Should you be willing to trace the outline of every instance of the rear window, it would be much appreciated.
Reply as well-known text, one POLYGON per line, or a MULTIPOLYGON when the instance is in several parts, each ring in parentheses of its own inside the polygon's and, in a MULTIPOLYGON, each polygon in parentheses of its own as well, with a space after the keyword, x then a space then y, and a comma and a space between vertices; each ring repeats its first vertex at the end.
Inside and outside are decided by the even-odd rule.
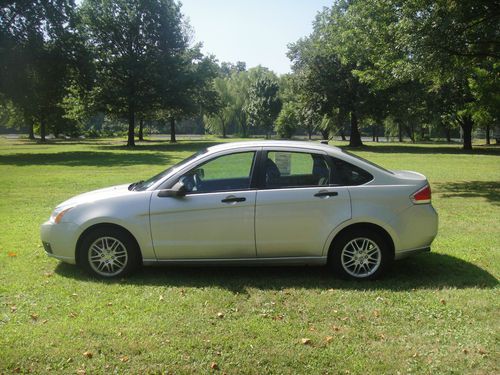
POLYGON ((373 176, 369 173, 361 168, 360 168, 345 161, 332 157, 331 158, 331 162, 333 166, 331 181, 332 185, 347 186, 353 186, 365 184, 373 179, 373 176))
POLYGON ((355 158, 368 164, 372 166, 382 170, 388 173, 393 174, 394 174, 393 172, 374 163, 370 161, 352 153, 348 151, 342 150, 342 151, 350 156, 355 158))

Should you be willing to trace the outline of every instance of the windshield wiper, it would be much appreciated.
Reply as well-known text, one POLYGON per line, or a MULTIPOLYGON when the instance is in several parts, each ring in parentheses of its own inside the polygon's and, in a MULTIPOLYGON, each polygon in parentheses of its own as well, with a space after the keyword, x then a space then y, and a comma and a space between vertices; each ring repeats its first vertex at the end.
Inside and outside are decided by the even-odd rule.
POLYGON ((144 180, 139 180, 141 181, 135 182, 133 183, 128 186, 128 190, 130 191, 133 190, 144 182, 144 180))

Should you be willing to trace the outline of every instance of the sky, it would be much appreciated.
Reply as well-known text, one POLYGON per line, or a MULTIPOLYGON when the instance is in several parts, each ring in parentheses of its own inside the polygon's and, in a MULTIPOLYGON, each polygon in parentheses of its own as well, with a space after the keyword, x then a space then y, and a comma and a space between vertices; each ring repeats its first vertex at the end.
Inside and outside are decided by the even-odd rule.
POLYGON ((242 61, 246 62, 248 68, 259 65, 267 67, 279 74, 290 73, 290 62, 287 56, 287 45, 312 32, 312 23, 316 14, 326 6, 331 6, 334 0, 180 0, 182 4, 181 10, 189 22, 194 31, 194 41, 203 43, 203 53, 215 55, 219 62, 231 62, 242 61))

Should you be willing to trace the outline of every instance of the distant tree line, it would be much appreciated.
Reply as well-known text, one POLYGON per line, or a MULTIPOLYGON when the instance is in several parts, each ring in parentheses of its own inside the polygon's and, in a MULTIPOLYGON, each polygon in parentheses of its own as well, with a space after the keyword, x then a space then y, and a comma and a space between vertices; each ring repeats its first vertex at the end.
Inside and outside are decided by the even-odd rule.
POLYGON ((191 45, 191 29, 181 12, 181 5, 173 0, 85 0, 78 6, 71 0, 5 1, 0 7, 0 125, 11 127, 22 125, 33 139, 36 130, 43 141, 47 133, 77 135, 102 135, 126 132, 128 146, 134 146, 136 137, 143 140, 145 131, 169 132, 174 142, 178 128, 185 132, 247 137, 254 134, 289 138, 296 134, 319 135, 326 139, 339 135, 354 147, 362 145, 362 136, 372 136, 375 142, 379 136, 425 140, 434 133, 449 139, 460 130, 464 149, 472 149, 472 131, 479 129, 485 132, 488 145, 492 131, 499 136, 500 100, 500 5, 497 1, 467 0, 456 2, 444 0, 339 0, 317 14, 311 34, 289 45, 288 56, 292 63, 292 73, 279 76, 262 66, 247 69, 245 63, 217 62, 214 56, 203 56, 200 45, 191 45))

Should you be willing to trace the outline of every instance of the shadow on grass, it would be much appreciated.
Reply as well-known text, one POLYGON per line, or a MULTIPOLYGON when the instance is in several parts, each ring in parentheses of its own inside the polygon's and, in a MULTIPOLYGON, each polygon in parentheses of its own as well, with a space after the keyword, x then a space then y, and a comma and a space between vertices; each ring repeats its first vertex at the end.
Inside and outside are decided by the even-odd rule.
POLYGON ((193 153, 205 148, 220 144, 225 142, 218 141, 196 140, 181 141, 174 143, 170 143, 169 141, 153 140, 150 141, 146 140, 141 142, 137 142, 135 147, 131 148, 123 144, 99 145, 95 148, 103 150, 123 150, 130 151, 131 153, 143 151, 153 151, 176 152, 191 152, 193 153))
POLYGON ((500 182, 496 181, 464 181, 462 182, 457 182, 441 183, 437 184, 438 191, 440 192, 442 197, 447 198, 453 198, 457 197, 464 198, 471 198, 482 197, 495 204, 500 204, 500 182))
POLYGON ((371 144, 363 146, 362 147, 352 148, 348 146, 340 146, 340 148, 350 151, 365 151, 369 152, 390 154, 394 153, 401 154, 445 154, 468 155, 468 154, 475 155, 495 155, 500 156, 500 147, 491 147, 477 146, 471 151, 466 151, 456 145, 443 145, 431 143, 432 144, 420 144, 384 145, 383 143, 379 144, 371 144))
MULTIPOLYGON (((112 284, 116 283, 134 285, 177 287, 216 287, 239 293, 247 293, 247 288, 255 288, 263 290, 280 290, 286 288, 363 290, 386 290, 401 291, 417 289, 460 288, 494 288, 498 283, 497 279, 486 271, 472 264, 452 256, 431 253, 416 256, 396 262, 392 270, 382 280, 374 281, 351 281, 341 280, 331 275, 326 267, 162 267, 145 267, 138 273, 125 279, 117 280, 105 280, 100 282, 112 284)), ((55 272, 61 276, 84 281, 95 281, 78 267, 59 262, 56 268, 55 272)))
POLYGON ((76 151, 74 152, 44 153, 21 153, 5 155, 0 155, 0 164, 21 166, 40 165, 85 166, 107 167, 111 166, 124 166, 140 164, 173 164, 168 156, 164 155, 140 152, 120 153, 104 152, 82 151, 76 151))

